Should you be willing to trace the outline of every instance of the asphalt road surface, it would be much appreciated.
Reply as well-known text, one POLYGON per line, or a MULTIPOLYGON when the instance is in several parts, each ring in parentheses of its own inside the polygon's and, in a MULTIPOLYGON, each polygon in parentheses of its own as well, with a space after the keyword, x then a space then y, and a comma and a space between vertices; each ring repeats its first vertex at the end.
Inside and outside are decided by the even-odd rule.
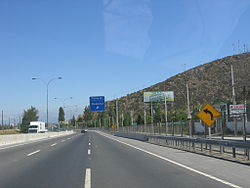
POLYGON ((62 137, 11 147, 0 148, 0 188, 84 188, 149 188, 158 187, 156 188, 177 187, 184 188, 191 187, 203 188, 210 187, 250 187, 250 167, 248 166, 181 151, 138 141, 122 138, 99 132, 90 132, 82 134, 79 133, 62 137))

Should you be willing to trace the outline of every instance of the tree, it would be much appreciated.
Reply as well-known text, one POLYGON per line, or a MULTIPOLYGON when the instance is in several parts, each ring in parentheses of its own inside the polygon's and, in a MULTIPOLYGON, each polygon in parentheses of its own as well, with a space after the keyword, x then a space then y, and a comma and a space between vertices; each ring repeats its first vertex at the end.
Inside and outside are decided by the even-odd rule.
POLYGON ((131 116, 127 113, 125 113, 123 123, 124 126, 130 126, 131 124, 131 116))
POLYGON ((137 123, 137 125, 142 125, 144 122, 142 116, 139 114, 136 121, 137 123))
POLYGON ((39 117, 38 114, 38 110, 34 107, 31 106, 31 108, 27 110, 24 110, 24 112, 22 120, 21 128, 21 132, 27 133, 28 131, 28 127, 31 121, 37 121, 39 117))
POLYGON ((161 111, 160 104, 156 104, 158 105, 155 107, 154 122, 157 123, 161 122, 161 111))
POLYGON ((64 121, 65 121, 65 115, 64 111, 62 107, 60 107, 59 110, 58 120, 59 122, 64 121))
POLYGON ((76 120, 74 114, 71 120, 72 127, 73 125, 75 128, 76 124, 76 120))

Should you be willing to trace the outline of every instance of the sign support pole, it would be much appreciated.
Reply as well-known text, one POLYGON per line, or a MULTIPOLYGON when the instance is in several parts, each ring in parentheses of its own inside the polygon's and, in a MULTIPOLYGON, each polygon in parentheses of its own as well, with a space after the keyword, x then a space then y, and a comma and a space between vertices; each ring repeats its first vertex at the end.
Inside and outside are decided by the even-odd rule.
POLYGON ((167 111, 167 107, 166 94, 165 95, 164 99, 165 107, 165 120, 166 132, 166 136, 168 133, 168 122, 167 111))
POLYGON ((154 130, 153 119, 153 111, 152 100, 151 102, 151 123, 152 131, 154 134, 154 130))
POLYGON ((145 133, 146 131, 147 119, 146 115, 147 115, 146 111, 146 107, 145 106, 146 106, 144 102, 144 131, 145 133))
POLYGON ((211 139, 211 127, 209 125, 208 129, 209 133, 209 139, 211 139))

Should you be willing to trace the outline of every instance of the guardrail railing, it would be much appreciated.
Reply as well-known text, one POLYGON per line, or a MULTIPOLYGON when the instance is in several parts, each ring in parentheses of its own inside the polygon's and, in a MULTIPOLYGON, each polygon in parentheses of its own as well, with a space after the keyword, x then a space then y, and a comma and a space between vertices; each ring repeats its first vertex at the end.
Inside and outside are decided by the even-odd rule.
POLYGON ((172 136, 160 135, 150 134, 134 133, 118 132, 114 132, 114 135, 129 138, 135 139, 143 141, 148 141, 152 143, 179 148, 180 148, 191 151, 204 152, 209 152, 210 155, 215 154, 231 154, 234 159, 236 156, 242 156, 246 159, 249 160, 250 141, 228 140, 212 139, 189 137, 172 136))
POLYGON ((215 139, 195 138, 179 137, 173 136, 153 135, 146 135, 148 136, 148 140, 152 142, 157 141, 155 142, 164 140, 166 143, 166 145, 170 145, 176 147, 181 147, 193 150, 200 150, 202 153, 204 150, 209 152, 211 155, 212 151, 218 152, 221 154, 226 153, 232 153, 233 157, 235 158, 237 153, 244 156, 249 160, 249 155, 250 143, 249 141, 243 142, 245 141, 239 141, 223 140, 215 139), (231 147, 231 152, 229 150, 231 147), (238 148, 238 153, 236 151, 238 148))

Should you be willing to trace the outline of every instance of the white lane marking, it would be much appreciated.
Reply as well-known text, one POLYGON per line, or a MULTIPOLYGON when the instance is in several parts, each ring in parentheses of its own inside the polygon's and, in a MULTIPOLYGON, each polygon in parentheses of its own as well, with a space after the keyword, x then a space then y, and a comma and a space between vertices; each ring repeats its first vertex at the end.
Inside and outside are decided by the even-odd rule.
POLYGON ((67 138, 69 140, 72 138, 67 138))
POLYGON ((91 150, 89 148, 88 150, 88 155, 92 154, 91 153, 91 150))
POLYGON ((52 147, 56 145, 58 144, 56 143, 55 143, 50 146, 52 147))
POLYGON ((26 156, 30 156, 35 154, 39 152, 40 152, 40 150, 36 150, 38 151, 35 151, 31 153, 30 153, 26 156))
POLYGON ((89 143, 89 147, 91 144, 92 143, 89 143))
POLYGON ((191 171, 204 176, 219 182, 232 187, 237 188, 242 188, 242 187, 229 182, 224 180, 208 174, 195 169, 182 164, 167 158, 161 156, 148 151, 137 147, 132 145, 116 139, 114 138, 112 138, 103 134, 100 134, 108 138, 116 141, 141 151, 156 157, 169 162, 176 165, 191 171))
POLYGON ((65 142, 65 140, 60 141, 63 142, 65 142))
POLYGON ((84 188, 91 188, 91 169, 90 168, 86 168, 85 179, 85 183, 84 188))

